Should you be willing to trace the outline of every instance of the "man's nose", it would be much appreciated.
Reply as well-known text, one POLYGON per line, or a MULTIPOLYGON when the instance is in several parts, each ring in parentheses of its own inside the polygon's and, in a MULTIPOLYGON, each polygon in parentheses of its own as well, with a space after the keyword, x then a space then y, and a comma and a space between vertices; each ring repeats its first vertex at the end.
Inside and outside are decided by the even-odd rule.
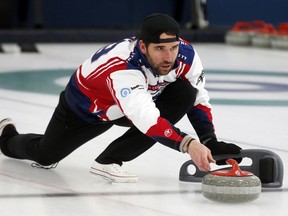
POLYGON ((169 50, 166 50, 164 57, 164 60, 168 62, 172 62, 173 60, 173 52, 169 50))

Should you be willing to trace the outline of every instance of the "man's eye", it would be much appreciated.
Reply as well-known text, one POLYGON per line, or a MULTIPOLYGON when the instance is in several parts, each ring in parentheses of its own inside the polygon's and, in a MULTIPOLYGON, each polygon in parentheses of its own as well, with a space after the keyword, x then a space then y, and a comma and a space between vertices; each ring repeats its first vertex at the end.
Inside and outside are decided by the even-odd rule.
POLYGON ((174 46, 170 49, 172 50, 176 50, 178 47, 179 46, 174 46))

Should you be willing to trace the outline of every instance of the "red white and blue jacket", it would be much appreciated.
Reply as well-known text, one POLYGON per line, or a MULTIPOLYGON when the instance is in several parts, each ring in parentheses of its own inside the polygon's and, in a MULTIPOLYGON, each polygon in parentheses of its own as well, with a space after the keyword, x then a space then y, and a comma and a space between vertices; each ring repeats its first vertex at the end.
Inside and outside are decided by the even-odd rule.
POLYGON ((192 86, 198 90, 196 100, 194 105, 187 114, 189 119, 197 134, 200 140, 215 136, 208 93, 204 87, 205 83, 205 78, 202 65, 199 56, 190 44, 180 38, 179 51, 174 69, 164 76, 160 76, 155 73, 140 50, 139 46, 139 42, 136 37, 131 37, 111 44, 99 50, 82 64, 76 71, 71 78, 66 88, 66 99, 71 109, 81 118, 90 123, 102 123, 120 118, 125 116, 143 133, 157 141, 176 150, 181 150, 183 143, 189 136, 185 133, 181 131, 164 118, 160 117, 160 112, 156 107, 154 102, 164 89, 170 83, 175 81, 179 78, 190 81, 192 86))

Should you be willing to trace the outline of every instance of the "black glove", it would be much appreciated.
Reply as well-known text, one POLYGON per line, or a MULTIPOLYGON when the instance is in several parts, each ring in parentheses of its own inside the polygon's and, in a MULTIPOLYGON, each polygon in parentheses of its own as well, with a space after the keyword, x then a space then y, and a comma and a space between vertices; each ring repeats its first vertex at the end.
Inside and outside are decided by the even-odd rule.
MULTIPOLYGON (((239 154, 241 150, 241 148, 240 147, 236 145, 231 143, 227 143, 222 141, 217 141, 217 139, 216 138, 212 138, 205 142, 205 146, 210 149, 212 156, 216 155, 229 154, 239 154)), ((222 160, 220 160, 216 161, 216 164, 219 165, 226 165, 226 159, 222 160)), ((235 160, 239 163, 242 161, 242 158, 232 158, 235 160)))

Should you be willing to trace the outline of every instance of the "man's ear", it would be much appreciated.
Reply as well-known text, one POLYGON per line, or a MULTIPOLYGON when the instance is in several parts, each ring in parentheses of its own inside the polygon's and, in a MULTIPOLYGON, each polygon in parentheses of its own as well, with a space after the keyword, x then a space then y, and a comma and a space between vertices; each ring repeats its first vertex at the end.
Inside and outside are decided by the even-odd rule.
POLYGON ((139 40, 139 45, 140 49, 143 54, 146 54, 146 46, 143 40, 139 40))

